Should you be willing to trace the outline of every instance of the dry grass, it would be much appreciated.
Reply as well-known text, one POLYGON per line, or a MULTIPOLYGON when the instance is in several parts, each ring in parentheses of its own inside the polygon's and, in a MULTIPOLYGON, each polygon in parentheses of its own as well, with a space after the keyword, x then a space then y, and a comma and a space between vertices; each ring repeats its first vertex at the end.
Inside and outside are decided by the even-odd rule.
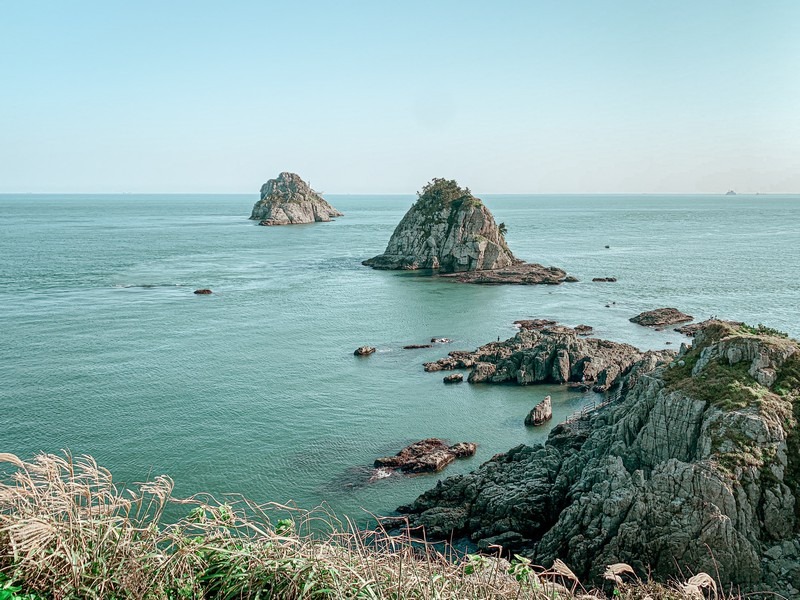
MULTIPOLYGON (((518 556, 513 562, 479 555, 457 555, 451 548, 444 554, 436 547, 407 534, 391 535, 384 530, 362 531, 349 522, 341 523, 327 514, 301 513, 279 505, 256 505, 242 498, 224 504, 204 495, 182 500, 172 498, 172 481, 164 475, 130 489, 120 489, 113 483, 111 474, 89 458, 41 454, 28 463, 10 454, 0 454, 0 471, 8 474, 0 483, 0 599, 30 598, 177 599, 223 598, 282 599, 308 598, 421 599, 520 599, 541 600, 606 598, 601 591, 586 591, 572 571, 559 560, 547 571, 518 556), (185 506, 188 515, 174 523, 165 521, 164 511, 171 502, 185 506)), ((669 587, 637 580, 629 565, 617 564, 608 567, 609 593, 621 599, 723 598, 712 578, 703 573, 669 587)))

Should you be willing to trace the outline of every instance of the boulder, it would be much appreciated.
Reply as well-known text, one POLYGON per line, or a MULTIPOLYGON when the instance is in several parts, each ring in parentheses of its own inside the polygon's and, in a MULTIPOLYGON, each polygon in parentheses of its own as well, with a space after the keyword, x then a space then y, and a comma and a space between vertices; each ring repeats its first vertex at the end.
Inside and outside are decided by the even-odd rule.
POLYGON ((429 438, 407 446, 394 456, 379 458, 375 460, 374 467, 381 469, 392 468, 403 472, 412 473, 438 472, 457 458, 462 458, 474 455, 477 448, 477 444, 462 442, 451 446, 441 439, 435 438, 429 438))
POLYGON ((442 381, 447 384, 458 383, 463 382, 463 375, 460 373, 456 373, 445 376, 442 381))
POLYGON ((254 206, 251 213, 250 219, 260 221, 260 225, 266 226, 296 224, 331 221, 331 217, 344 216, 329 204, 303 180, 295 173, 283 172, 275 179, 268 180, 261 188, 260 199, 254 206))
POLYGON ((201 295, 207 295, 212 294, 212 290, 207 288, 202 288, 204 289, 198 289, 193 292, 194 294, 201 295))
POLYGON ((372 354, 376 352, 376 348, 371 346, 361 346, 354 351, 354 356, 367 356, 372 354))
POLYGON ((660 308, 653 310, 643 312, 636 316, 629 319, 630 322, 646 326, 656 327, 675 324, 685 322, 692 321, 693 317, 682 312, 675 308, 660 308))
POLYGON ((552 407, 551 398, 548 394, 544 399, 535 406, 525 418, 525 426, 538 426, 543 424, 552 418, 552 407))

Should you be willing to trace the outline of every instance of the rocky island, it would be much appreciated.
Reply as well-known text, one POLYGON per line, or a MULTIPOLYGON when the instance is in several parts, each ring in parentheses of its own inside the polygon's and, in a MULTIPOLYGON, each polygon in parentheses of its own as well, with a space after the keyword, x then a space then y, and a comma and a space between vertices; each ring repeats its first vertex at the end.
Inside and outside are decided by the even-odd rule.
POLYGON ((436 271, 441 275, 452 275, 456 280, 467 283, 497 284, 502 283, 532 284, 545 283, 557 284, 569 279, 565 272, 557 268, 525 263, 514 256, 505 242, 505 225, 496 223, 490 211, 466 188, 461 188, 455 180, 433 179, 418 195, 418 199, 405 215, 393 233, 384 253, 364 261, 364 265, 377 269, 398 270, 413 270, 426 269, 436 271))
MULTIPOLYGON (((484 549, 495 543, 545 566, 560 558, 581 578, 599 581, 605 565, 624 562, 661 580, 699 571, 715 573, 722 586, 741 586, 742 590, 770 589, 795 599, 800 593, 800 360, 799 343, 774 330, 711 320, 695 333, 694 344, 677 354, 669 351, 639 353, 619 348, 614 362, 621 371, 611 380, 615 392, 602 407, 555 427, 542 447, 518 446, 489 460, 471 474, 449 478, 398 511, 407 514, 412 526, 425 526, 427 536, 437 538, 468 537, 484 549)), ((586 371, 575 360, 578 340, 567 333, 549 333, 554 343, 546 341, 547 331, 524 331, 498 347, 497 358, 489 345, 469 357, 478 373, 480 364, 492 364, 489 380, 560 381, 586 371)))
POLYGON ((250 219, 260 221, 260 225, 266 226, 310 223, 330 221, 332 217, 344 216, 315 192, 298 174, 287 172, 281 172, 277 178, 268 180, 261 188, 260 199, 253 207, 250 219))

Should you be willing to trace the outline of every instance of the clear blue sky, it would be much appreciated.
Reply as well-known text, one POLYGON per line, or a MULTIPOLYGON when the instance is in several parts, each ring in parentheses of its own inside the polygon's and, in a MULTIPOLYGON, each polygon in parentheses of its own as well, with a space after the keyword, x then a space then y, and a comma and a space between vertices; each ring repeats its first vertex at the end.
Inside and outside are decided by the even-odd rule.
POLYGON ((800 1, 484 1, 253 2, 8 0, 0 4, 0 192, 257 192, 262 182, 284 170, 296 171, 325 193, 412 193, 434 176, 453 178, 481 193, 686 192, 800 192, 800 1))

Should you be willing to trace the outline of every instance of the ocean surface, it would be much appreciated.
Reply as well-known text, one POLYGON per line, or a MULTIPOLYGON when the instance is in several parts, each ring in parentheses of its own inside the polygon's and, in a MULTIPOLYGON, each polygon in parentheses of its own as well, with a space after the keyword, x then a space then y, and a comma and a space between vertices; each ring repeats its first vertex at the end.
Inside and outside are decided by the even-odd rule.
POLYGON ((421 363, 514 334, 513 320, 534 317, 593 326, 598 336, 649 348, 677 348, 684 337, 672 331, 655 332, 627 321, 643 310, 672 305, 702 320, 712 315, 768 325, 800 337, 800 196, 482 196, 498 222, 506 222, 508 243, 518 258, 564 268, 582 281, 558 286, 470 286, 409 273, 373 271, 359 262, 382 252, 396 224, 414 200, 412 196, 326 196, 346 216, 328 224, 261 228, 247 218, 257 195, 3 195, 0 200, 0 450, 29 458, 41 451, 92 455, 121 482, 136 482, 164 472, 175 479, 177 495, 241 493, 257 501, 291 502, 308 509, 325 502, 335 512, 361 520, 411 501, 440 478, 471 470, 493 455, 520 443, 541 444, 548 430, 524 428, 523 416, 548 393, 553 397, 555 424, 597 397, 551 386, 442 385, 442 373, 424 373, 421 363), (442 475, 395 476, 368 483, 372 460, 430 436, 479 443, 478 456, 452 464, 442 475), (451 345, 404 351, 402 345, 426 343, 435 335, 454 339, 451 345), (379 350, 368 358, 354 358, 353 350, 364 343, 379 350), (618 283, 591 283, 592 277, 617 276, 618 283), (210 297, 192 294, 201 286, 214 289, 210 297))

